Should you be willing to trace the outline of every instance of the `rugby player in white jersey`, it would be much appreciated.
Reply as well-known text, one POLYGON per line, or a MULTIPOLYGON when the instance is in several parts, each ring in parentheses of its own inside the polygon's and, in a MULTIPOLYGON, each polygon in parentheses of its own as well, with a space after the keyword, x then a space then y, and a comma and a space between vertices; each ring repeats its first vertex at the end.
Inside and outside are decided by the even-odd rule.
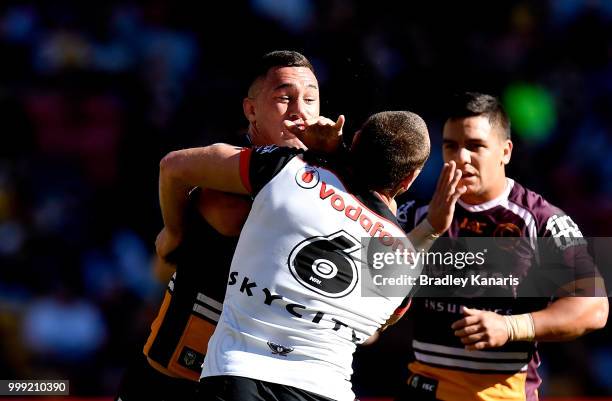
MULTIPOLYGON (((201 391, 202 399, 231 400, 279 399, 286 400, 354 400, 350 382, 352 355, 356 345, 364 342, 389 319, 402 300, 381 294, 376 297, 362 297, 360 259, 363 237, 391 243, 406 238, 395 219, 395 196, 405 191, 417 177, 429 153, 429 140, 426 126, 421 118, 410 112, 383 112, 371 116, 356 135, 346 159, 326 158, 308 151, 270 146, 251 149, 234 147, 222 144, 170 153, 160 163, 160 200, 165 223, 170 224, 185 206, 188 190, 195 186, 242 194, 250 194, 255 200, 242 232, 230 271, 223 312, 209 346, 204 365, 201 391)), ((466 189, 457 187, 461 174, 452 162, 444 166, 428 219, 416 228, 412 238, 434 238, 446 229, 452 218, 455 201, 466 189)))

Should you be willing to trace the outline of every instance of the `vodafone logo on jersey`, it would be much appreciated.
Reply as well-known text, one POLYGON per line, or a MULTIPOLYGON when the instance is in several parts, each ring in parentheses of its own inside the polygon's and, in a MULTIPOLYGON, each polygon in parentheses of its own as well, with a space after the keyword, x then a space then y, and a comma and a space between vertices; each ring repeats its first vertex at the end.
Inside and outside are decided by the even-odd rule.
POLYGON ((295 175, 295 180, 298 185, 305 189, 315 189, 320 183, 319 195, 319 199, 325 202, 336 211, 344 215, 348 219, 358 223, 367 235, 371 237, 376 238, 385 246, 390 246, 394 249, 400 248, 406 248, 407 244, 403 242, 401 238, 394 237, 386 228, 386 223, 363 207, 350 196, 348 196, 342 191, 337 191, 334 186, 321 179, 319 170, 315 167, 306 164, 298 169, 295 175))
POLYGON ((381 243, 385 246, 392 247, 396 249, 399 247, 406 248, 406 244, 399 238, 394 237, 390 232, 386 230, 385 222, 369 212, 357 203, 352 201, 350 197, 345 198, 341 193, 337 193, 332 186, 328 186, 326 182, 322 181, 319 193, 319 198, 323 201, 328 201, 330 206, 338 212, 343 214, 346 218, 359 223, 364 232, 374 238, 378 238, 381 243))
POLYGON ((318 170, 311 166, 305 165, 297 171, 295 178, 297 184, 301 187, 307 189, 311 189, 317 186, 320 180, 320 176, 318 170))

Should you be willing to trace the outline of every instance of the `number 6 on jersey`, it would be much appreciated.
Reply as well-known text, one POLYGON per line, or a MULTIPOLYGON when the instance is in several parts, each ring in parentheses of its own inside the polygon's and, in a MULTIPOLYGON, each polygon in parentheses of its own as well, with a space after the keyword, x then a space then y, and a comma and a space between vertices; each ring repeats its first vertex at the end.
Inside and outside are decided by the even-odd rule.
POLYGON ((290 271, 295 279, 303 286, 319 294, 332 298, 344 297, 353 291, 358 281, 358 269, 353 256, 349 255, 361 248, 361 243, 356 239, 343 230, 330 235, 311 237, 298 244, 290 253, 288 263, 290 271))

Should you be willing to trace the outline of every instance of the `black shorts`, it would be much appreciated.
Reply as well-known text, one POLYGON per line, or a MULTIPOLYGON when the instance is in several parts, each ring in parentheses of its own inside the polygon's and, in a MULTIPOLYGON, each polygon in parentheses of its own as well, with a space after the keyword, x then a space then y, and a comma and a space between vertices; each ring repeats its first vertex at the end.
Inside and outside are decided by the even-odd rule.
POLYGON ((142 352, 127 369, 121 381, 115 401, 139 401, 143 400, 152 401, 172 401, 195 400, 198 386, 197 382, 185 379, 174 378, 166 375, 158 371, 151 366, 142 352))
POLYGON ((201 379, 199 390, 199 400, 202 401, 333 401, 332 399, 290 386, 237 376, 212 376, 201 379))

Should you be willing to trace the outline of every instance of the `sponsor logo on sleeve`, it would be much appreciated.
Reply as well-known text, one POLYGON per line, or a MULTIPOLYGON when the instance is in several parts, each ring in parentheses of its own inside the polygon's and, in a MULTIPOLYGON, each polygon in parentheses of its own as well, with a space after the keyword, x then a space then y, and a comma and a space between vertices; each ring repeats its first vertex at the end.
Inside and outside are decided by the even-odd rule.
POLYGON ((576 223, 567 215, 554 215, 548 219, 546 226, 546 230, 551 232, 552 237, 553 237, 558 248, 564 250, 572 246, 581 245, 585 245, 586 243, 580 230, 576 223))

